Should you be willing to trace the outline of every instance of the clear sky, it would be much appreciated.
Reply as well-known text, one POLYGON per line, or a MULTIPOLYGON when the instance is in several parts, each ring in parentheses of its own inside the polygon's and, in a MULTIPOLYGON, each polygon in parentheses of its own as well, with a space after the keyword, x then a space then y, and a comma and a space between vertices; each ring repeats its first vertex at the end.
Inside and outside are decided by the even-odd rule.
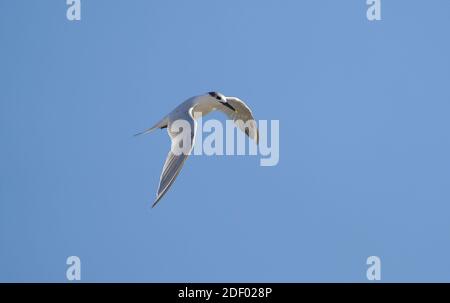
POLYGON ((0 0, 0 281, 66 281, 66 257, 79 256, 82 263, 82 281, 201 282, 306 282, 365 282, 368 256, 380 256, 382 264, 382 281, 450 281, 450 39, 450 1, 382 1, 382 21, 370 22, 366 19, 366 0, 214 1, 130 1, 82 0, 81 21, 67 21, 65 1, 0 0), (156 208, 150 209, 170 142, 164 130, 140 138, 131 135, 150 126, 185 99, 212 90, 240 97, 250 105, 257 119, 280 120, 280 160, 277 166, 261 167, 257 156, 213 157, 191 156, 171 189, 156 208))

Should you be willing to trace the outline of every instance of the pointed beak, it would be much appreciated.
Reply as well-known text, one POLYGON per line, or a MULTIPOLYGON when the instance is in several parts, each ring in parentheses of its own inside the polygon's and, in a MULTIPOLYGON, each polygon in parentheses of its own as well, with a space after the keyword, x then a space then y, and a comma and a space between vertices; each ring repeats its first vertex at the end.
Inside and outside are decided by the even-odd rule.
POLYGON ((233 111, 235 111, 235 108, 231 106, 228 102, 223 102, 222 104, 227 107, 231 109, 233 111))

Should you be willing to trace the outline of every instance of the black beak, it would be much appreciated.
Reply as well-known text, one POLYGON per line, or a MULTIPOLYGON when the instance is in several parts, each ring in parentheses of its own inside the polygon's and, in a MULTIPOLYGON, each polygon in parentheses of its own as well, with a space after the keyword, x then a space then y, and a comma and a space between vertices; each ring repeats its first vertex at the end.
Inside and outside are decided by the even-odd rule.
POLYGON ((226 102, 222 103, 222 104, 229 108, 233 111, 235 111, 235 108, 231 106, 228 102, 226 102))

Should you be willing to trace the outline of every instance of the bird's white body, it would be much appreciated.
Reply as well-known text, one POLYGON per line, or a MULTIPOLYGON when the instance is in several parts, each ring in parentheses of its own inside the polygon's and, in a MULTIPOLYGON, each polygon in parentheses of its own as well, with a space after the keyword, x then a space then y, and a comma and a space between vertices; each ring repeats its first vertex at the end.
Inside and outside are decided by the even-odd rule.
POLYGON ((196 96, 188 99, 179 105, 166 116, 150 129, 148 131, 158 128, 166 127, 176 120, 190 118, 187 116, 190 112, 192 118, 197 119, 200 115, 193 115, 193 113, 198 113, 204 116, 217 109, 217 102, 213 101, 209 98, 205 96, 196 96))
POLYGON ((179 173, 193 146, 195 138, 196 124, 195 119, 201 116, 204 116, 215 110, 219 110, 225 113, 229 118, 233 119, 240 129, 246 133, 251 138, 258 142, 258 131, 250 109, 240 99, 233 97, 226 97, 219 93, 211 92, 207 94, 193 97, 188 99, 182 103, 152 127, 139 134, 147 133, 158 128, 166 128, 171 139, 172 145, 163 168, 161 176, 156 200, 153 204, 153 208, 157 204, 173 183, 179 173), (185 121, 189 123, 191 131, 191 142, 189 146, 185 146, 186 152, 180 154, 175 152, 176 147, 181 142, 177 132, 176 134, 172 129, 172 124, 180 120, 185 121))

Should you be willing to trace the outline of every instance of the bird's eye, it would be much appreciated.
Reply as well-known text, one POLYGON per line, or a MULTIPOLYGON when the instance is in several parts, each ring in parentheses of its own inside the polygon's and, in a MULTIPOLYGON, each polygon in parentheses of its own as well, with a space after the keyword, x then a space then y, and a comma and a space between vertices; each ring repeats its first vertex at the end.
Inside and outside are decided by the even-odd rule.
POLYGON ((217 100, 221 100, 221 97, 219 96, 216 97, 217 100))

